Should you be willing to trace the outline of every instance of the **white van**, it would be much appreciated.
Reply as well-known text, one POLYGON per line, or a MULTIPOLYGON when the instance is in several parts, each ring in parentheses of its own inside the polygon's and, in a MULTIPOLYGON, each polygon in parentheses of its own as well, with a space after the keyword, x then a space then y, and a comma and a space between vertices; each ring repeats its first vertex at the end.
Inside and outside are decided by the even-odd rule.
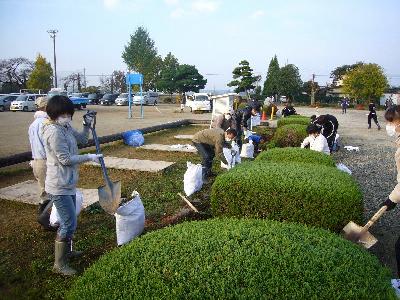
POLYGON ((192 112, 195 111, 206 111, 211 112, 211 108, 210 99, 207 93, 194 93, 190 95, 186 95, 186 106, 190 108, 192 112))
POLYGON ((44 97, 47 95, 45 94, 23 94, 19 96, 18 95, 17 99, 12 102, 10 106, 10 111, 36 111, 36 107, 35 102, 38 97, 44 97))

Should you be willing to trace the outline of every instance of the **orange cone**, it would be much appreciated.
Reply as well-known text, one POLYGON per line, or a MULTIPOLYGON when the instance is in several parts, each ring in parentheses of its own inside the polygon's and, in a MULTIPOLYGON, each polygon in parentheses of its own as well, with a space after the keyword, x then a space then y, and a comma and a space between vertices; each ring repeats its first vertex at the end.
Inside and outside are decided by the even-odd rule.
POLYGON ((267 116, 265 111, 263 111, 261 121, 266 121, 267 120, 267 116))

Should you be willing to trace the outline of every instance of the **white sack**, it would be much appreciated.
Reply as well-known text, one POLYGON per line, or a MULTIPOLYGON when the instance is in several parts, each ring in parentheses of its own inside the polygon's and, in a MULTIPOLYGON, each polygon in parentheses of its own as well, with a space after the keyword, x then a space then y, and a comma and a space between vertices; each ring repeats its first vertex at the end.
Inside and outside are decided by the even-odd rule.
POLYGON ((221 162, 221 167, 224 168, 229 169, 233 167, 237 164, 241 162, 240 152, 239 151, 239 146, 238 148, 237 144, 233 144, 231 148, 232 149, 227 148, 223 148, 223 153, 226 160, 228 164, 221 162))
POLYGON ((261 123, 261 119, 259 114, 255 115, 257 116, 253 116, 251 117, 251 121, 252 123, 251 122, 252 127, 257 126, 259 126, 261 123))
POLYGON ((203 183, 202 170, 202 165, 200 164, 192 164, 191 162, 187 162, 187 170, 184 175, 184 190, 186 195, 189 196, 191 195, 202 188, 203 183))
POLYGON ((243 158, 253 158, 254 156, 254 146, 252 142, 253 141, 249 141, 249 143, 243 144, 240 156, 243 158))
MULTIPOLYGON (((60 224, 60 217, 56 207, 55 207, 54 203, 53 203, 49 220, 51 226, 56 226, 60 224)), ((79 215, 82 208, 83 200, 83 194, 79 191, 77 191, 76 194, 76 216, 78 216, 79 215)))
POLYGON ((352 173, 350 169, 345 165, 343 163, 339 163, 337 164, 336 165, 336 166, 338 169, 351 175, 352 173))
POLYGON ((142 233, 144 229, 145 219, 145 211, 140 196, 136 192, 136 197, 119 207, 114 215, 116 219, 116 228, 117 244, 122 245, 127 243, 142 233))

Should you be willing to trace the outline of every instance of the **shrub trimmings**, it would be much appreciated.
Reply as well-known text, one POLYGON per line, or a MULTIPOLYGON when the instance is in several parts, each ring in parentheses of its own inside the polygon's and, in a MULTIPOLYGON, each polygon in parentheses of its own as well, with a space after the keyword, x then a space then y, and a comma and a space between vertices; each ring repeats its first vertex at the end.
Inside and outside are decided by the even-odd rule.
POLYGON ((335 163, 332 157, 323 153, 307 149, 287 147, 288 148, 277 148, 262 152, 258 155, 256 160, 265 160, 273 162, 295 162, 315 164, 328 166, 335 167, 335 163))
POLYGON ((295 124, 290 124, 278 127, 276 131, 274 136, 273 141, 277 147, 300 147, 301 143, 307 135, 306 129, 307 125, 295 124))
POLYGON ((274 221, 256 220, 214 219, 207 221, 185 223, 146 234, 127 245, 105 255, 77 279, 66 299, 262 299, 396 299, 390 284, 390 272, 381 266, 378 260, 366 251, 339 237, 324 230, 310 228, 300 225, 279 223, 274 221))
POLYGON ((211 206, 213 214, 217 216, 229 216, 266 218, 275 220, 296 222, 324 228, 339 232, 350 220, 361 223, 363 210, 362 195, 360 189, 351 176, 346 173, 331 167, 301 163, 273 163, 260 160, 255 162, 243 163, 231 170, 217 177, 212 187, 211 196, 211 206))

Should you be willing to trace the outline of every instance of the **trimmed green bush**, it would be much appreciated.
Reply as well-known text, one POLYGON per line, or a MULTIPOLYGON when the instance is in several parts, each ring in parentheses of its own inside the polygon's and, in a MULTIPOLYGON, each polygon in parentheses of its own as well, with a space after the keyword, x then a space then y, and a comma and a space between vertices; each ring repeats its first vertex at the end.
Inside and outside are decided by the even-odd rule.
POLYGON ((390 285, 390 272, 379 264, 378 259, 359 247, 327 231, 294 224, 285 224, 272 221, 258 220, 214 219, 206 221, 189 222, 149 233, 124 246, 105 255, 76 280, 66 299, 269 299, 397 299, 390 285))
POLYGON ((308 135, 306 131, 307 125, 295 124, 289 124, 282 126, 278 127, 276 131, 273 139, 277 147, 300 147, 300 146, 302 142, 307 136, 308 135))
POLYGON ((265 160, 278 163, 281 162, 291 162, 308 163, 318 165, 323 165, 333 167, 335 167, 335 162, 332 157, 323 153, 307 149, 288 147, 286 148, 276 148, 269 151, 263 151, 257 156, 256 160, 265 160))
POLYGON ((248 163, 243 163, 229 171, 217 176, 211 190, 211 207, 213 215, 218 216, 252 217, 274 219, 274 220, 296 222, 323 228, 338 232, 351 220, 362 223, 363 204, 361 191, 356 183, 350 175, 335 168, 325 166, 300 163, 275 163, 260 160, 248 163))
POLYGON ((278 128, 286 125, 293 124, 299 124, 308 126, 310 123, 310 118, 302 116, 289 116, 291 117, 281 118, 279 119, 277 123, 277 126, 278 128))

